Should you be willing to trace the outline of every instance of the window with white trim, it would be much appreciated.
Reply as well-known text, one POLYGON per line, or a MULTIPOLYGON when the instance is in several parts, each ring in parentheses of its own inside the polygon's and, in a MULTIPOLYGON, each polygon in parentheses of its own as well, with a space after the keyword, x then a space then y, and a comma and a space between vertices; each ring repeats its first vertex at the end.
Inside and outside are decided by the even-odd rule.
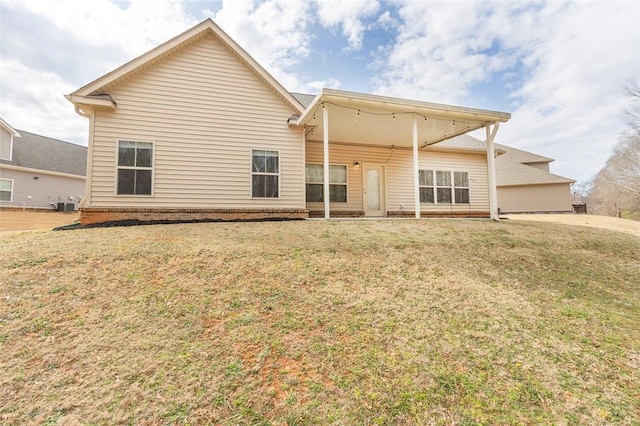
POLYGON ((434 203, 434 185, 433 170, 419 170, 419 185, 420 199, 420 203, 434 203))
MULTIPOLYGON (((324 202, 324 168, 322 164, 306 164, 306 202, 324 202)), ((347 203, 347 165, 329 165, 329 192, 330 202, 337 203, 347 203)))
POLYGON ((469 181, 468 172, 459 172, 436 170, 419 170, 419 180, 420 202, 423 203, 448 204, 469 204, 470 200, 469 193, 469 181))
POLYGON ((469 181, 468 172, 454 172, 454 199, 456 204, 470 204, 469 189, 469 181))
POLYGON ((10 202, 12 201, 13 185, 13 180, 11 179, 0 179, 0 201, 5 201, 10 202))
POLYGON ((436 202, 444 204, 451 204, 452 200, 451 187, 452 189, 451 180, 451 172, 447 171, 436 171, 436 202))
POLYGON ((279 151, 257 150, 252 150, 252 198, 279 198, 279 184, 280 170, 279 151))
POLYGON ((117 195, 152 195, 153 153, 153 144, 148 142, 126 141, 118 141, 118 148, 117 190, 117 195))

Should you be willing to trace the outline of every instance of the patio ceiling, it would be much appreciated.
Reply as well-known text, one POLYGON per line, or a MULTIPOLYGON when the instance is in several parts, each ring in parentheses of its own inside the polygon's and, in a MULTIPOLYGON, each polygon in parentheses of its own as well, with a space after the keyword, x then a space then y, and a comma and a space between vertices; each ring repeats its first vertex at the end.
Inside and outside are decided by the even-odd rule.
POLYGON ((388 146, 412 146, 412 128, 413 116, 417 121, 418 143, 421 148, 483 127, 486 123, 505 122, 511 118, 509 113, 438 104, 328 89, 323 89, 301 116, 289 124, 305 127, 307 140, 323 140, 324 136, 323 107, 328 110, 329 124, 328 131, 330 141, 336 142, 388 146))

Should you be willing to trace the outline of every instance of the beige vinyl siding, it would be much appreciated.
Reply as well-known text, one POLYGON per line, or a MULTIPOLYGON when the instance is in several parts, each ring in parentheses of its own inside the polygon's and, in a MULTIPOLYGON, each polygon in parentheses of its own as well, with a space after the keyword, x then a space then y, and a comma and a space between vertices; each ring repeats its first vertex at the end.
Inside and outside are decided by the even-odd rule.
POLYGON ((52 202, 56 207, 58 202, 69 203, 74 203, 77 209, 80 198, 84 197, 85 191, 85 177, 68 177, 51 174, 44 172, 39 172, 0 168, 0 177, 3 179, 9 179, 13 180, 13 196, 11 202, 4 202, 0 201, 0 206, 5 207, 22 207, 23 203, 27 208, 48 209, 54 209, 52 202), (74 200, 68 200, 72 195, 74 200), (34 179, 36 175, 38 179, 34 179), (31 199, 27 198, 31 195, 31 199))
POLYGON ((286 120, 295 112, 279 95, 213 36, 209 35, 188 46, 109 92, 117 104, 116 112, 96 110, 93 144, 92 194, 91 207, 167 207, 222 208, 304 208, 304 189, 299 182, 304 180, 304 153, 301 141, 302 130, 289 127, 286 120), (116 152, 118 139, 154 143, 153 196, 115 195, 116 152), (276 199, 251 199, 251 154, 253 149, 280 151, 280 197, 276 199))
MULTIPOLYGON (((329 155, 331 164, 346 164, 348 176, 347 203, 329 203, 332 211, 363 211, 362 190, 362 164, 380 164, 385 166, 386 188, 386 211, 414 210, 413 158, 411 149, 401 148, 394 149, 352 145, 330 144, 329 155), (360 169, 352 165, 356 160, 361 163, 360 169)), ((489 211, 488 179, 487 175, 486 156, 477 154, 465 154, 438 152, 430 150, 421 150, 419 154, 420 169, 463 171, 469 172, 470 204, 443 204, 439 205, 427 204, 421 205, 421 212, 446 212, 489 211)), ((306 142, 306 163, 323 163, 323 144, 316 142, 306 142)), ((323 209, 323 203, 307 203, 307 208, 316 211, 323 209)))
POLYGON ((502 186, 497 188, 498 196, 498 206, 502 213, 519 213, 542 212, 564 212, 573 210, 571 202, 571 191, 569 183, 559 183, 557 184, 527 185, 513 186, 502 186))
POLYGON ((4 128, 0 127, 0 159, 12 161, 12 147, 13 135, 4 128))

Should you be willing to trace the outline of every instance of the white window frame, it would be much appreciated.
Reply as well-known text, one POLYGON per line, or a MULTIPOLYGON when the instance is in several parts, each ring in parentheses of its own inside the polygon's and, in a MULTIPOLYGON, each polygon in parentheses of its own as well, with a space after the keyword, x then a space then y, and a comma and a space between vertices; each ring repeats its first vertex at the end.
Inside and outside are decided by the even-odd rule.
POLYGON ((435 204, 452 205, 459 204, 469 205, 471 202, 470 179, 468 171, 454 170, 439 170, 435 169, 421 169, 419 171, 430 172, 432 176, 433 185, 419 185, 419 188, 430 188, 433 190, 434 202, 428 202, 430 201, 423 202, 421 199, 421 204, 435 204), (451 186, 438 186, 437 175, 438 172, 442 173, 446 173, 449 175, 451 182, 451 186), (455 189, 464 189, 468 191, 469 202, 457 202, 455 195, 455 189), (455 173, 467 173, 467 186, 455 186, 455 173), (443 202, 438 199, 438 189, 446 189, 450 191, 451 202, 443 202))
POLYGON ((441 204, 452 205, 454 204, 453 195, 453 181, 452 183, 453 176, 451 170, 435 170, 434 188, 435 204, 441 204), (448 189, 451 201, 447 202, 440 202, 438 195, 438 189, 448 189), (446 186, 438 186, 438 173, 444 173, 448 175, 450 180, 450 185, 446 186))
POLYGON ((156 145, 154 141, 135 140, 119 139, 116 143, 115 150, 116 154, 115 155, 116 160, 115 165, 115 171, 114 194, 119 197, 153 197, 155 190, 155 163, 156 145), (134 170, 151 170, 151 189, 150 194, 118 194, 119 169, 134 170), (151 159, 151 167, 123 166, 119 166, 120 155, 119 157, 120 149, 120 142, 127 142, 151 144, 152 148, 151 159))
POLYGON ((471 204, 471 199, 470 182, 469 171, 452 171, 452 196, 453 204, 471 204), (455 195, 457 189, 463 189, 467 190, 468 198, 469 202, 458 202, 455 195), (466 173, 467 177, 466 176, 467 186, 456 186, 455 177, 455 173, 466 173))
MULTIPOLYGON (((9 200, 4 201, 6 200, 0 201, 1 202, 13 202, 14 188, 14 179, 10 179, 0 178, 0 181, 7 181, 11 183, 10 195, 9 200)), ((7 192, 6 190, 0 190, 0 191, 7 192)))
POLYGON ((431 185, 420 185, 419 183, 419 188, 429 188, 433 190, 433 201, 424 201, 420 200, 421 205, 422 204, 435 204, 436 200, 435 180, 435 176, 434 174, 435 170, 431 169, 419 169, 419 173, 421 171, 432 174, 431 175, 433 184, 431 185))
MULTIPOLYGON (((345 187, 345 194, 346 198, 345 201, 331 201, 330 199, 330 204, 347 204, 349 199, 348 193, 349 183, 349 168, 347 164, 331 164, 328 166, 341 167, 345 167, 345 177, 346 179, 344 183, 340 182, 329 182, 329 187, 334 186, 340 185, 345 187)), ((323 163, 317 163, 309 162, 305 164, 305 203, 306 201, 306 184, 322 185, 322 194, 324 198, 324 173, 321 181, 315 182, 306 182, 306 166, 309 165, 323 166, 323 163)), ((317 204, 324 203, 324 199, 321 201, 310 201, 307 203, 315 203, 317 204)))
POLYGON ((272 200, 281 198, 281 185, 282 177, 281 179, 282 165, 282 158, 280 150, 273 149, 259 148, 252 148, 250 151, 250 162, 249 166, 250 174, 250 180, 249 185, 250 195, 251 199, 260 200, 272 200), (254 196, 253 191, 253 175, 278 176, 278 197, 264 197, 254 196), (255 151, 274 152, 278 153, 278 173, 264 172, 253 172, 253 159, 255 151))

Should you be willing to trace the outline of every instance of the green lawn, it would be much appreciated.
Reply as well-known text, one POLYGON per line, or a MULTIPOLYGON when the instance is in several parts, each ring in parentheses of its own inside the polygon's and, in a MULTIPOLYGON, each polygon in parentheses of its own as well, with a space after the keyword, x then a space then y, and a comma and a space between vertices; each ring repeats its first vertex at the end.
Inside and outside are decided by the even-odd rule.
POLYGON ((3 235, 0 247, 0 423, 5 424, 372 424, 640 424, 640 237, 584 227, 518 221, 404 220, 376 221, 186 224, 3 235))

